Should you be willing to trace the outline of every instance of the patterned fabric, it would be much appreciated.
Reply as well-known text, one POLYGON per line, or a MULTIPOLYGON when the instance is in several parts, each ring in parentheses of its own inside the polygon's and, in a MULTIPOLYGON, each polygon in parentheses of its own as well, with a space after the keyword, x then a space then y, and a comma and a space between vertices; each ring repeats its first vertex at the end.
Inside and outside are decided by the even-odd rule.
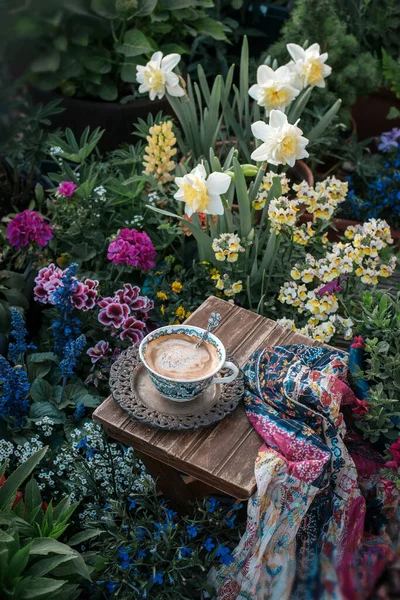
POLYGON ((210 579, 218 589, 217 600, 361 600, 368 597, 387 562, 394 558, 392 544, 385 530, 386 520, 395 518, 398 498, 395 488, 383 484, 377 472, 382 460, 354 435, 345 438, 346 430, 340 406, 356 403, 356 398, 347 383, 348 355, 344 352, 301 345, 266 348, 252 355, 244 370, 246 385, 245 404, 248 417, 265 443, 261 448, 255 464, 257 491, 249 501, 247 529, 234 553, 234 562, 210 574, 210 579))

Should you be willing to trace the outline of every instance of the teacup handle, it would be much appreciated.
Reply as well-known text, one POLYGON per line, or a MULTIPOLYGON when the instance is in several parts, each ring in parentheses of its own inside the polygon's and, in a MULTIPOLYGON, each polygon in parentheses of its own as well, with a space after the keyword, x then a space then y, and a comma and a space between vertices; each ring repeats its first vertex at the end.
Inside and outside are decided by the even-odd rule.
POLYGON ((226 377, 214 377, 212 380, 212 384, 220 384, 218 383, 226 384, 232 382, 238 376, 239 372, 239 370, 237 366, 233 363, 229 361, 226 361, 223 366, 222 368, 228 368, 232 370, 232 374, 231 374, 226 377))

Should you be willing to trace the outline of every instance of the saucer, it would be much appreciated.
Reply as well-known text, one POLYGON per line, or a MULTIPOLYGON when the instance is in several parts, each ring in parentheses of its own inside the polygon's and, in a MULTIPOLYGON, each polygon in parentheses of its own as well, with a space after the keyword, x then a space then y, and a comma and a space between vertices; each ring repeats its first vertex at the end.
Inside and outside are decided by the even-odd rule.
MULTIPOLYGON (((109 381, 112 394, 117 403, 135 420, 164 429, 175 430, 182 430, 195 429, 208 426, 221 420, 235 410, 244 393, 244 387, 243 376, 239 370, 239 376, 231 383, 211 385, 195 398, 189 401, 177 402, 170 400, 163 396, 156 390, 151 381, 148 372, 140 361, 137 347, 131 347, 122 353, 112 367, 109 381)), ((224 375, 224 370, 220 371, 224 375)))

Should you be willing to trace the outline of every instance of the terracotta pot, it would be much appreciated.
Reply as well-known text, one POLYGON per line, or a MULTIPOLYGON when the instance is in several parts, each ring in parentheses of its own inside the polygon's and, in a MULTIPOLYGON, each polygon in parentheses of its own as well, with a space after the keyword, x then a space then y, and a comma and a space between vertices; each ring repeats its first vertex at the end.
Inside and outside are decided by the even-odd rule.
MULTIPOLYGON (((328 230, 328 237, 329 241, 334 242, 340 241, 340 239, 344 234, 347 227, 362 224, 361 221, 337 218, 333 218, 333 223, 335 228, 331 227, 328 230)), ((398 229, 391 228, 391 235, 394 241, 394 245, 396 248, 400 248, 400 230, 398 229)), ((313 221, 313 215, 306 213, 300 216, 299 221, 301 223, 307 223, 313 221)))
POLYGON ((394 127, 400 127, 400 119, 387 120, 387 115, 392 105, 400 110, 400 101, 393 92, 383 89, 371 95, 358 98, 352 109, 352 115, 357 125, 358 138, 360 141, 373 136, 378 136, 383 132, 389 130, 394 127))
POLYGON ((149 98, 142 98, 126 104, 115 102, 107 102, 65 97, 54 91, 44 92, 35 88, 30 89, 33 101, 45 103, 57 98, 62 100, 61 106, 65 108, 63 112, 51 117, 51 128, 56 129, 69 127, 78 138, 88 125, 92 130, 98 127, 105 130, 98 146, 103 151, 113 150, 124 143, 135 143, 135 138, 132 134, 134 129, 133 124, 140 118, 146 120, 149 113, 156 115, 160 110, 165 114, 172 113, 167 99, 150 101, 149 98))

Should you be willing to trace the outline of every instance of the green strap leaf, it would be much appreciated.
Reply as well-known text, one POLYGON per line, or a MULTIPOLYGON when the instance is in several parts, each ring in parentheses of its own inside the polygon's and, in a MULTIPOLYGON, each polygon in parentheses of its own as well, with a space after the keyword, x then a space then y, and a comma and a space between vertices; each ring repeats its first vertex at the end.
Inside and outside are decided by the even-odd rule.
POLYGON ((242 238, 247 238, 252 228, 251 221, 251 213, 246 181, 242 170, 238 161, 235 157, 233 160, 233 165, 235 177, 235 186, 237 199, 239 207, 240 225, 240 234, 242 238))
POLYGON ((11 474, 0 489, 0 511, 3 511, 11 507, 14 501, 17 490, 29 476, 45 455, 48 449, 48 445, 31 456, 11 474))

